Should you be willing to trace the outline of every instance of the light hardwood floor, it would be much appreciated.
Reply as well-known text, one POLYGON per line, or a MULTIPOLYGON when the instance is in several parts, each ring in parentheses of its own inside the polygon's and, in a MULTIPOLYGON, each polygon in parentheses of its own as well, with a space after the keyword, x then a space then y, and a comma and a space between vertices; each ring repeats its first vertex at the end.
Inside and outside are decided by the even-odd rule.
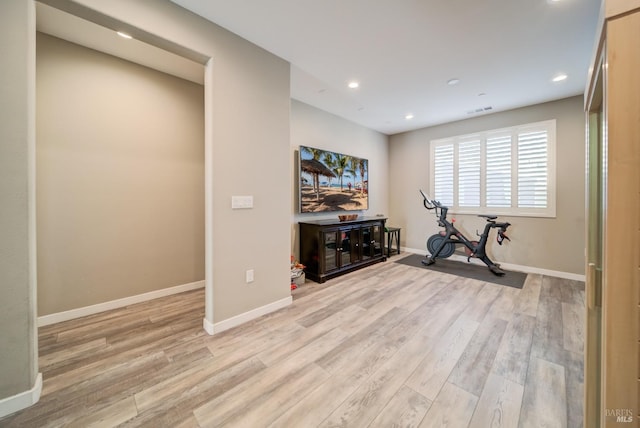
POLYGON ((394 263, 398 257, 322 284, 307 283, 294 293, 294 303, 289 307, 213 337, 203 332, 204 291, 198 290, 39 329, 40 369, 45 379, 40 403, 0 421, 2 427, 72 426, 229 427, 576 427, 582 427, 584 283, 530 274, 522 290, 457 277, 394 263))

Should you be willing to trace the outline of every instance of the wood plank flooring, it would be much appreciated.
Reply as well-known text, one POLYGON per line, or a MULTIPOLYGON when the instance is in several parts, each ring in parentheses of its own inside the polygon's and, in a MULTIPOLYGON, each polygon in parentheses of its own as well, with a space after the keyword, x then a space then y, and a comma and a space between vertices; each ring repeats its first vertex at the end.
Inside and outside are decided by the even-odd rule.
POLYGON ((522 290, 472 280, 394 263, 395 258, 322 284, 308 282, 295 292, 292 306, 215 336, 208 336, 203 330, 204 291, 197 290, 41 328, 39 333, 40 369, 44 378, 42 398, 37 404, 0 421, 1 427, 113 427, 479 427, 582 427, 584 283, 530 274, 522 290))

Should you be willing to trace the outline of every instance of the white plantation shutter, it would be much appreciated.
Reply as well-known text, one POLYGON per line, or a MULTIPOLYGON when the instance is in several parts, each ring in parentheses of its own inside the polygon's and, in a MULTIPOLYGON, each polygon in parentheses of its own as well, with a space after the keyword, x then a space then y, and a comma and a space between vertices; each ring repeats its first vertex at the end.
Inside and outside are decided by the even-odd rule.
POLYGON ((522 133, 518 135, 518 207, 537 208, 545 208, 547 204, 548 193, 547 164, 548 159, 547 152, 547 132, 544 131, 522 133))
POLYGON ((548 121, 434 141, 431 142, 431 191, 435 199, 459 213, 478 213, 520 215, 547 217, 555 217, 555 120, 548 121))
POLYGON ((444 145, 439 145, 435 147, 434 176, 433 182, 434 184, 434 198, 443 204, 449 206, 453 206, 454 167, 454 144, 446 144, 444 145))
POLYGON ((463 207, 480 207, 480 167, 481 163, 480 140, 461 142, 458 145, 458 169, 457 173, 458 181, 458 206, 463 207))
POLYGON ((486 138, 486 185, 485 189, 486 203, 486 207, 498 207, 507 208, 512 206, 511 195, 512 179, 511 175, 512 169, 512 152, 511 135, 505 135, 501 136, 486 138))

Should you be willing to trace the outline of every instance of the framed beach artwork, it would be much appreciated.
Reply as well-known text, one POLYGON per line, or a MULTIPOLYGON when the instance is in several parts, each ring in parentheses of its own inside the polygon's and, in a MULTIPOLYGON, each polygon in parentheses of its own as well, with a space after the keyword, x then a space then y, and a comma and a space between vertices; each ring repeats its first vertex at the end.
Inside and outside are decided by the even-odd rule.
POLYGON ((338 211, 358 211, 368 209, 368 160, 358 157, 306 146, 300 146, 299 153, 299 188, 300 212, 305 213, 338 211))

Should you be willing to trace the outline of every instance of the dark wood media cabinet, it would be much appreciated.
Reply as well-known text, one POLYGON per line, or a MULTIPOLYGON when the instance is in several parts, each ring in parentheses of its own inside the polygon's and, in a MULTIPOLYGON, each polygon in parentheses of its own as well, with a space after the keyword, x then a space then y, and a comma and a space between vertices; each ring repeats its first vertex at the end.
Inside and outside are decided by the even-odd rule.
POLYGON ((308 278, 321 283, 333 277, 379 262, 386 260, 385 249, 385 223, 387 219, 382 217, 364 217, 355 220, 342 222, 338 220, 322 220, 303 222, 299 222, 300 250, 300 262, 306 266, 305 273, 308 278))

